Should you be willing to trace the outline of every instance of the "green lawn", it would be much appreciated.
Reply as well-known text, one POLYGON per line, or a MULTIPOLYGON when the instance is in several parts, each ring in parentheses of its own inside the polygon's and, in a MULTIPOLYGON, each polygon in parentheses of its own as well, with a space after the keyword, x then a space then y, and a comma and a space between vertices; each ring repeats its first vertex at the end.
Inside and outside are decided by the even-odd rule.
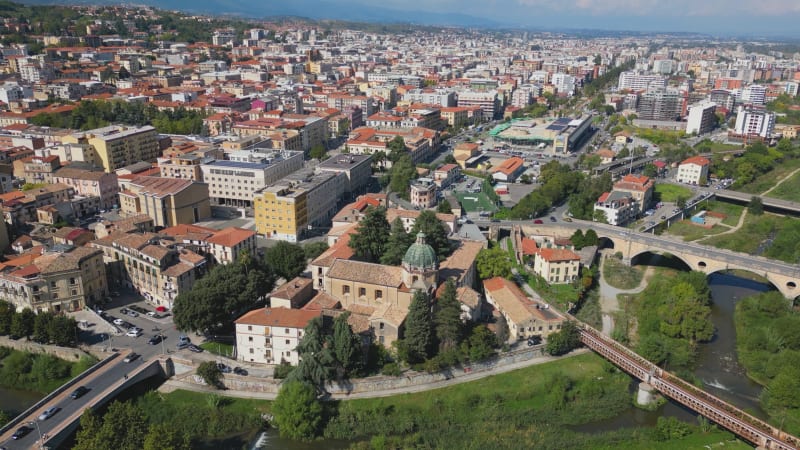
POLYGON ((772 170, 759 176, 751 183, 741 186, 735 186, 731 189, 738 191, 747 193, 760 194, 776 185, 777 182, 785 177, 794 170, 800 167, 800 159, 788 159, 779 164, 772 170))
POLYGON ((676 202, 680 196, 681 197, 687 200, 692 196, 692 191, 688 188, 676 185, 664 183, 657 183, 655 186, 655 201, 672 202, 676 202))
POLYGON ((684 220, 672 224, 667 230, 667 233, 671 235, 681 236, 685 242, 694 241, 708 235, 714 235, 731 229, 730 228, 718 225, 714 225, 710 230, 693 224, 688 220, 684 220))
POLYGON ((229 357, 233 357, 233 345, 229 344, 214 342, 205 342, 199 345, 199 346, 205 350, 218 355, 229 357))
POLYGON ((745 207, 743 206, 725 202, 713 201, 707 203, 708 209, 710 211, 721 213, 727 216, 721 223, 732 227, 737 225, 740 217, 745 207))
POLYGON ((603 273, 602 275, 608 284, 619 289, 632 289, 638 286, 642 279, 644 272, 643 267, 632 267, 625 264, 617 258, 612 257, 604 259, 603 273))
POLYGON ((797 219, 767 214, 759 216, 748 214, 742 227, 734 233, 711 237, 703 241, 704 244, 750 254, 755 254, 758 250, 762 250, 761 255, 766 257, 780 260, 786 262, 797 262, 800 257, 800 241, 796 238, 800 232, 800 223, 797 219), (768 239, 772 239, 772 244, 760 249, 760 245, 768 239))
POLYGON ((766 195, 768 197, 791 201, 800 202, 800 171, 788 179, 784 181, 773 190, 766 195))
POLYGON ((465 211, 470 212, 483 211, 494 212, 496 208, 486 194, 482 193, 477 193, 457 192, 456 195, 465 211))

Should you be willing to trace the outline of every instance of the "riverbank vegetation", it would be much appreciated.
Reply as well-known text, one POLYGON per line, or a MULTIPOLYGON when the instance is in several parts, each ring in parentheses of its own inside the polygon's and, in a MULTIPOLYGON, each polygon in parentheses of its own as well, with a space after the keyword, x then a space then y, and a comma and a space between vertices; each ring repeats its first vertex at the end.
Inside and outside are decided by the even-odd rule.
POLYGON ((800 432, 800 314, 791 308, 790 302, 778 292, 772 291, 746 298, 737 303, 734 317, 737 335, 737 350, 739 360, 747 371, 749 377, 765 387, 761 398, 763 407, 770 414, 773 423, 796 435, 800 432))
POLYGON ((770 214, 756 215, 748 214, 742 227, 733 233, 710 237, 702 243, 720 248, 751 254, 758 255, 791 263, 797 262, 800 257, 800 241, 796 240, 800 232, 800 222, 793 218, 778 216, 770 214))
POLYGON ((642 280, 644 273, 644 268, 637 266, 629 266, 625 264, 617 258, 606 258, 603 263, 603 278, 609 285, 619 289, 629 290, 638 287, 642 280))
POLYGON ((15 350, 5 347, 0 347, 0 386, 8 388, 23 389, 46 393, 50 392, 84 371, 97 362, 94 358, 86 357, 76 362, 67 361, 48 354, 30 353, 15 350))
POLYGON ((713 335, 714 329, 710 319, 710 291, 704 274, 697 272, 680 272, 668 269, 657 268, 657 273, 650 280, 649 284, 640 294, 627 296, 621 303, 623 311, 618 318, 619 330, 614 332, 614 338, 629 344, 638 353, 654 363, 667 366, 681 376, 692 378, 688 372, 694 363, 697 343, 709 340, 713 335))
POLYGON ((42 344, 51 344, 64 347, 75 347, 78 329, 76 320, 63 314, 55 314, 51 312, 43 312, 36 314, 28 307, 17 313, 15 306, 8 302, 0 299, 0 336, 9 336, 13 339, 26 338, 42 344))

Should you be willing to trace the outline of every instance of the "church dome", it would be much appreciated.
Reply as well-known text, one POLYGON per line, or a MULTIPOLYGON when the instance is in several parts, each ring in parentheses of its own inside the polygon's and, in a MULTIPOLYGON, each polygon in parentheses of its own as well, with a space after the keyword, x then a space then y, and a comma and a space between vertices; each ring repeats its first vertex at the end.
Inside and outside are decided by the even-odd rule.
POLYGON ((421 232, 417 234, 416 242, 410 246, 402 260, 403 266, 413 269, 419 269, 423 270, 436 269, 437 265, 437 257, 433 248, 425 242, 425 234, 421 232))

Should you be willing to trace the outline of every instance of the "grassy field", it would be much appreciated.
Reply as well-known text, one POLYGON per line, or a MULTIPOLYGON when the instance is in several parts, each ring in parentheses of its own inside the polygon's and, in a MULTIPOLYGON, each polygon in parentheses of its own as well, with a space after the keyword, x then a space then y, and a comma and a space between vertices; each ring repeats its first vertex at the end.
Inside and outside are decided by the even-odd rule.
POLYGON ((800 167, 800 159, 788 159, 776 167, 771 171, 759 176, 751 183, 741 186, 735 186, 731 188, 741 192, 759 194, 775 186, 778 181, 784 178, 794 170, 800 167))
POLYGON ((676 202, 679 197, 682 197, 687 200, 692 196, 692 191, 688 188, 671 184, 661 183, 655 185, 655 201, 672 202, 676 202))
POLYGON ((736 251, 752 254, 760 254, 766 257, 780 260, 786 262, 796 262, 800 256, 800 241, 797 240, 797 236, 800 231, 800 223, 797 219, 767 214, 759 216, 748 215, 742 227, 734 233, 711 237, 702 242, 705 244, 736 251))
POLYGON ((208 352, 227 357, 232 357, 233 353, 233 345, 229 344, 214 342, 205 342, 199 345, 199 346, 208 352))
POLYGON ((723 202, 713 201, 707 203, 709 211, 717 212, 728 216, 721 223, 732 227, 737 225, 740 217, 745 207, 744 206, 723 202))
POLYGON ((472 212, 483 211, 494 212, 496 208, 488 197, 483 192, 477 193, 457 192, 456 195, 465 211, 468 212, 472 212))
POLYGON ((685 242, 694 241, 708 235, 714 235, 729 230, 730 228, 723 226, 715 225, 710 229, 703 228, 692 224, 689 220, 683 220, 673 224, 667 229, 667 233, 671 235, 681 236, 685 242))
POLYGON ((602 276, 610 286, 620 289, 632 289, 638 286, 642 279, 644 272, 644 268, 627 266, 621 261, 616 258, 606 258, 604 261, 603 272, 602 276))
POLYGON ((784 181, 773 190, 766 195, 769 197, 791 201, 800 202, 800 172, 799 172, 784 181))

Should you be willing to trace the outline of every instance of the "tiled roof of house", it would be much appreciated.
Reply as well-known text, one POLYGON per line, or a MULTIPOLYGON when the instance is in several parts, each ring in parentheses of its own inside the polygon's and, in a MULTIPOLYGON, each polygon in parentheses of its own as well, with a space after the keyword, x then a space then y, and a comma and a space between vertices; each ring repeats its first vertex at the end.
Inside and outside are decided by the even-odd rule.
POLYGON ((238 318, 235 323, 240 324, 292 328, 304 328, 310 321, 316 317, 320 317, 320 311, 299 309, 277 308, 264 308, 251 311, 238 318))

